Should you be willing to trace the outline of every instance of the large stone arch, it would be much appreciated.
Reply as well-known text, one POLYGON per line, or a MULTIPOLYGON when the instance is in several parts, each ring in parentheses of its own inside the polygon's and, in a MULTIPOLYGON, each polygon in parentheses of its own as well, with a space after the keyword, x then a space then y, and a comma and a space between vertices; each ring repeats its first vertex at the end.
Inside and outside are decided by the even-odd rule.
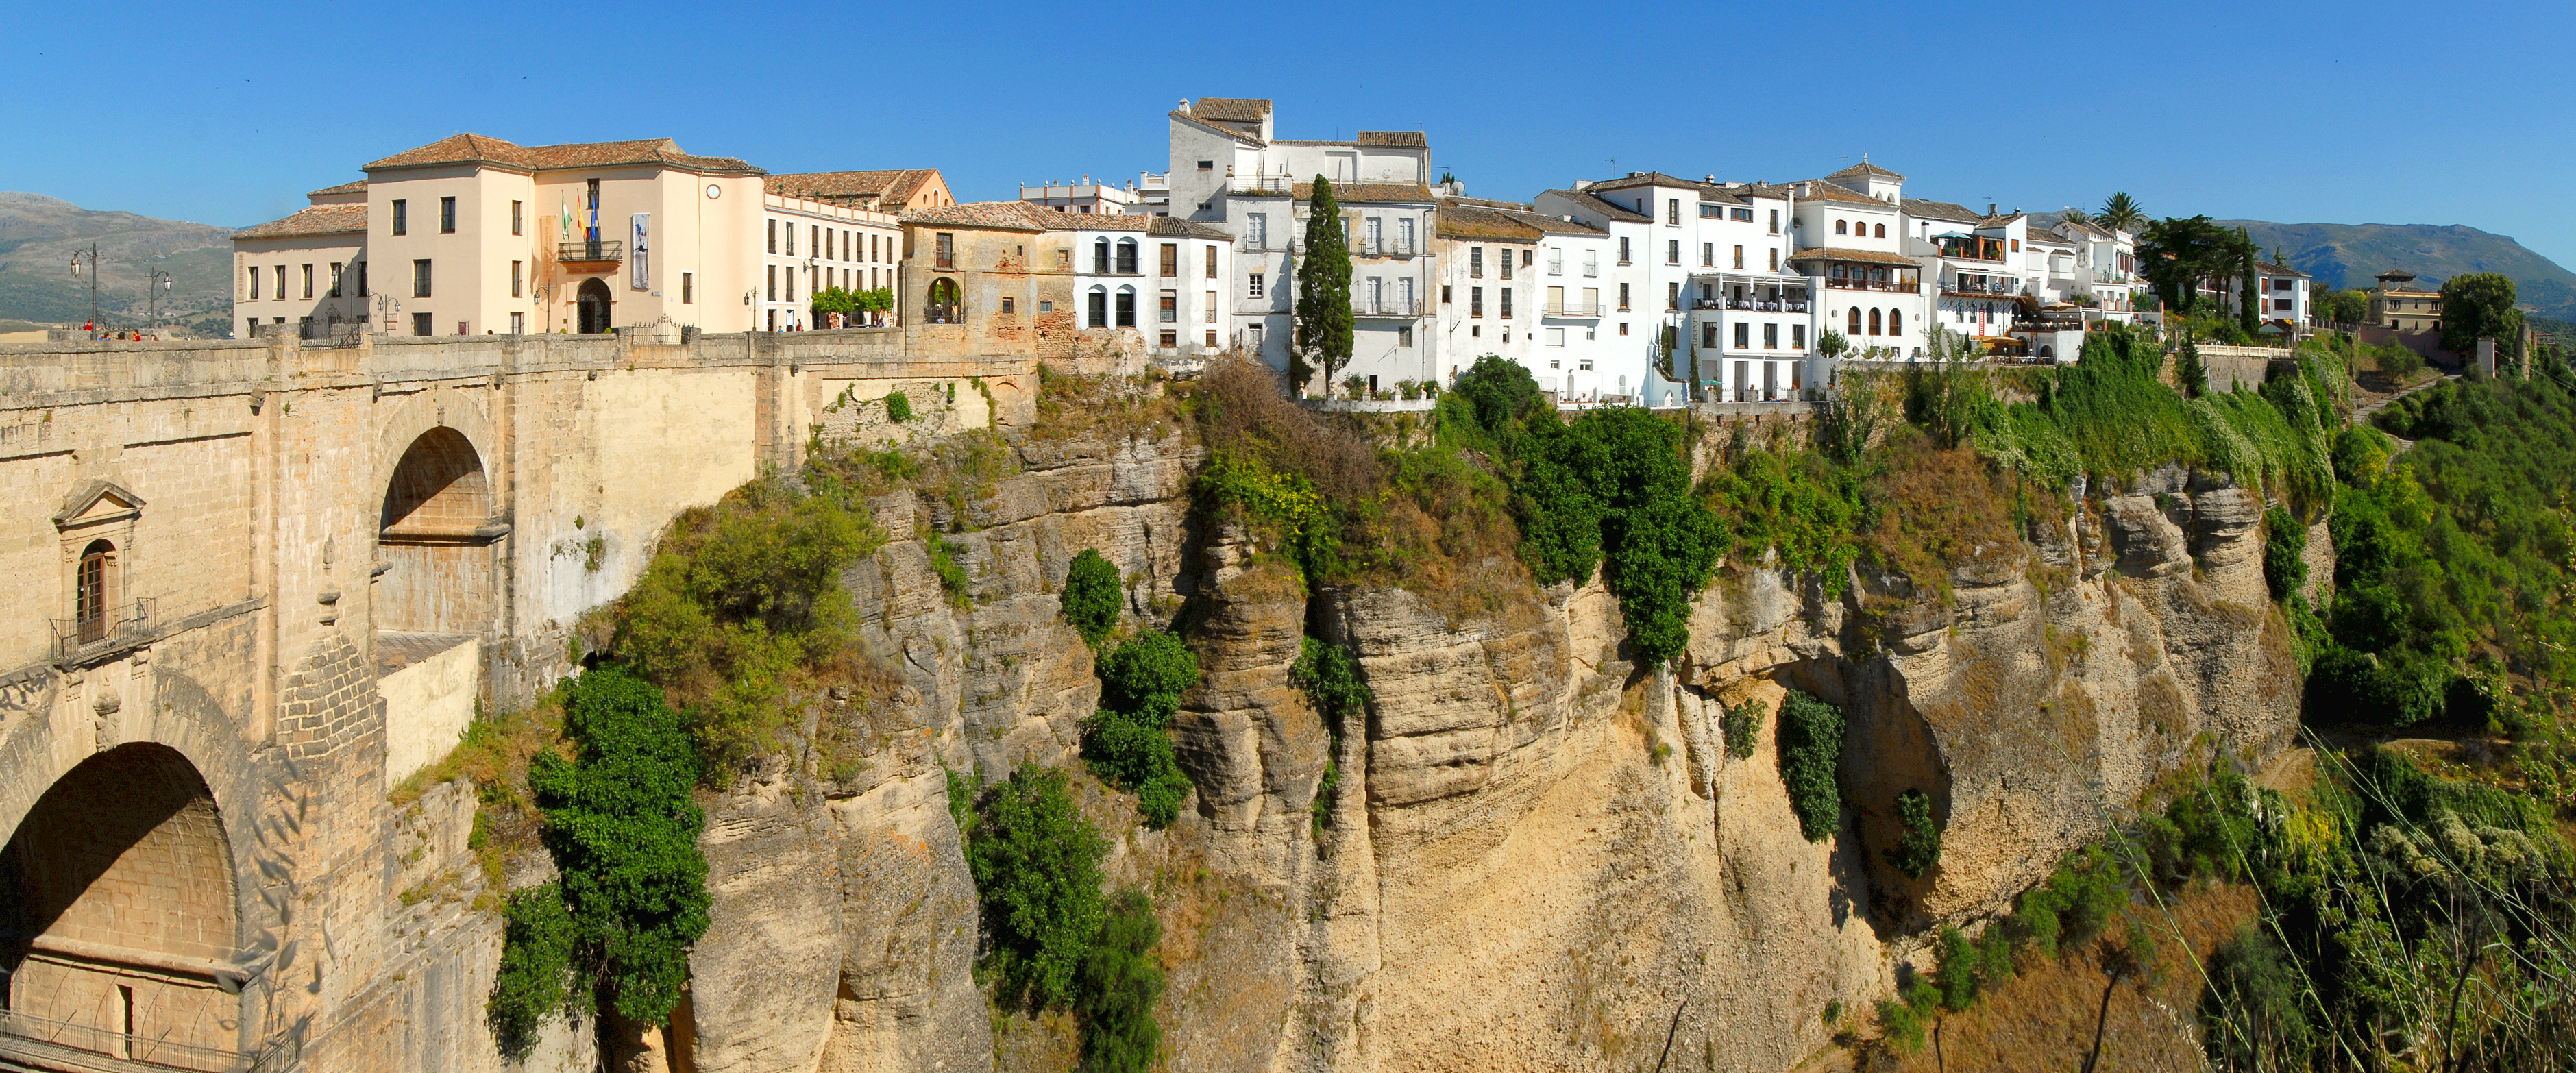
POLYGON ((486 636, 497 624, 499 589, 498 541, 505 532, 502 476, 492 466, 495 442, 481 407, 458 391, 442 389, 407 401, 384 426, 374 487, 378 497, 373 517, 380 569, 370 603, 376 630, 408 634, 486 636))
POLYGON ((139 741, 95 752, 52 779, 0 847, 0 974, 5 974, 8 1019, 0 1024, 0 1056, 61 1061, 61 1050, 191 1069, 225 1069, 245 1038, 239 962, 246 938, 237 855, 226 819, 198 765, 175 747, 139 741))

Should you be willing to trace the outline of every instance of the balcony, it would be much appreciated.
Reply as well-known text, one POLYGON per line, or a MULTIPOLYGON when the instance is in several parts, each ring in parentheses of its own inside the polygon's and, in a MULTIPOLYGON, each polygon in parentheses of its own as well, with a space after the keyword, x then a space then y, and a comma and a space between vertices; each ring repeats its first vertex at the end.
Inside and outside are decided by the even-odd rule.
POLYGON ((1810 308, 1808 301, 1795 299, 1767 299, 1721 298, 1693 300, 1691 309, 1699 311, 1727 310, 1751 312, 1808 313, 1810 308))
POLYGON ((1364 239, 1352 252, 1358 256, 1403 259, 1418 256, 1414 243, 1401 239, 1390 241, 1370 239, 1364 239))
POLYGON ((1272 176, 1228 177, 1227 182, 1227 192, 1234 196, 1290 196, 1295 181, 1290 175, 1272 176))
POLYGON ((2094 273, 2094 282, 2108 284, 2126 284, 2132 282, 2133 278, 2132 273, 2114 269, 2097 269, 2094 273))
POLYGON ((101 608, 95 613, 67 619, 50 619, 53 635, 52 658, 57 664, 103 656, 138 645, 148 639, 153 627, 154 601, 146 597, 101 608))
POLYGON ((1354 315, 1360 317, 1378 317, 1401 318, 1422 316, 1418 300, 1400 298, 1390 299, 1373 299, 1359 298, 1354 300, 1353 307, 1354 315))
POLYGON ((559 243, 557 261, 568 266, 578 264, 617 264, 624 260, 624 242, 619 240, 578 240, 559 243))
POLYGON ((2018 296, 2023 293, 2022 281, 2017 277, 1991 279, 1960 277, 1942 285, 1943 293, 1979 296, 2018 296))
POLYGON ((1603 315, 1603 306, 1598 302, 1586 303, 1578 300, 1559 303, 1550 303, 1543 314, 1547 317, 1596 319, 1603 315))
POLYGON ((1828 287, 1836 289, 1907 293, 1920 293, 1920 281, 1910 280, 1890 281, 1845 277, 1829 277, 1826 282, 1828 287))

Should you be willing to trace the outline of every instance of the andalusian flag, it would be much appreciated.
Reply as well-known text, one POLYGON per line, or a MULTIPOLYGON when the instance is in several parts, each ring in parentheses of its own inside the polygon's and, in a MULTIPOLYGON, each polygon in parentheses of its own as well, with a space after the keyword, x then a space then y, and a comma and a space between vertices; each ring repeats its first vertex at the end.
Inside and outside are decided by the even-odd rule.
POLYGON ((568 197, 561 200, 560 231, 560 241, 570 241, 570 232, 574 226, 574 216, 569 207, 568 197))

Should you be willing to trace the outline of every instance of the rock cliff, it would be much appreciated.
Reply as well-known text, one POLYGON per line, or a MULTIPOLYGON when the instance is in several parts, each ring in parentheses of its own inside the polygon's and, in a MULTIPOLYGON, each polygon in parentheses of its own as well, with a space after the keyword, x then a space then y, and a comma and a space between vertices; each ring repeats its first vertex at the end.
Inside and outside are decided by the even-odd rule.
POLYGON ((805 751, 711 803, 707 837, 716 922, 693 956, 695 1069, 716 1072, 1060 1067, 1070 1053, 1058 1027, 994 1017, 975 986, 976 900, 944 791, 949 770, 998 779, 1023 760, 1068 764, 1098 691, 1084 642, 1060 620, 1055 592, 1075 554, 1096 547, 1125 573, 1129 613, 1156 624, 1184 621, 1207 674, 1174 725, 1178 754, 1199 789, 1180 821, 1162 833, 1128 828, 1132 806, 1095 787, 1085 799, 1115 838, 1112 878, 1152 886, 1166 926, 1165 1043, 1176 1071, 1641 1068, 1669 1044, 1672 1068, 1788 1069, 1825 1042, 1824 1005, 1883 996, 1932 924, 1991 914, 2196 750, 2277 750, 2294 728, 2298 686, 2287 634, 2260 578, 2260 496, 2205 474, 2166 470, 2113 494, 2096 490, 2038 540, 1980 546, 1940 592, 1865 569, 1835 596, 1817 579, 1736 563, 1697 602, 1690 649, 1671 667, 1639 668, 1625 654, 1618 606, 1597 582, 1473 603, 1392 588, 1304 588, 1237 530, 1205 530, 1185 502, 1201 452, 1178 433, 1110 430, 1015 443, 1018 471, 969 497, 897 493, 875 503, 879 525, 897 538, 843 578, 865 620, 863 681, 816 704, 805 751), (1725 754, 1719 720, 1730 704, 1772 711, 1791 686, 1841 704, 1849 717, 1843 827, 1821 843, 1800 836, 1764 718, 1750 759, 1725 754), (1286 675, 1308 633, 1349 647, 1375 696, 1364 724, 1327 728, 1286 675), (1925 791, 1945 829, 1942 863, 1916 880, 1888 865, 1896 794, 1925 791), (933 560, 943 541, 967 584, 945 587, 933 560), (1319 808, 1328 756, 1340 777, 1319 808))

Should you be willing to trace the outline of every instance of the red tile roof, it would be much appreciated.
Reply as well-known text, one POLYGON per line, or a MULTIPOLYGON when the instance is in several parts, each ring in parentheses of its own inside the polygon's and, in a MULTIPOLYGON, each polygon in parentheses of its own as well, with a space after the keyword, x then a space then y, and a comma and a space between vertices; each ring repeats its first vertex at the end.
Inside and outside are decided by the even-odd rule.
POLYGON ((796 173, 766 176, 764 189, 768 194, 829 202, 849 207, 901 211, 921 188, 938 177, 937 169, 884 169, 814 173, 796 173))
POLYGON ((363 234, 367 231, 368 207, 364 204, 332 204, 307 207, 287 217, 235 232, 235 240, 249 240, 317 236, 340 234, 363 234))
POLYGON ((387 169, 466 163, 492 164, 527 171, 586 169, 643 164, 669 165, 703 173, 763 174, 760 170, 737 158, 691 155, 682 151, 673 139, 665 138, 523 147, 494 137, 462 133, 369 163, 364 169, 370 172, 387 169))

